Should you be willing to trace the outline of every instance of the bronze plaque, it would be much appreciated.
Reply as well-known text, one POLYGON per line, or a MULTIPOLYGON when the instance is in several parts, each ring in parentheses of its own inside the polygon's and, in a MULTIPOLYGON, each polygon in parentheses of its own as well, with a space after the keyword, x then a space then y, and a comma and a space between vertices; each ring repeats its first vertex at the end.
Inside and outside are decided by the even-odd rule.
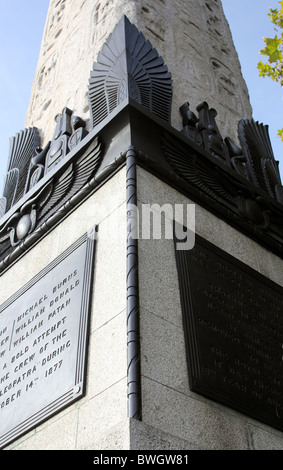
POLYGON ((3 447, 51 416, 84 395, 85 390, 85 371, 88 330, 89 305, 95 242, 94 237, 85 235, 75 243, 20 290, 0 306, 0 447, 3 447))
POLYGON ((176 257, 179 276, 190 385, 192 390, 232 408, 264 423, 283 431, 283 288, 223 251, 197 236, 194 249, 185 251, 176 250, 176 257))

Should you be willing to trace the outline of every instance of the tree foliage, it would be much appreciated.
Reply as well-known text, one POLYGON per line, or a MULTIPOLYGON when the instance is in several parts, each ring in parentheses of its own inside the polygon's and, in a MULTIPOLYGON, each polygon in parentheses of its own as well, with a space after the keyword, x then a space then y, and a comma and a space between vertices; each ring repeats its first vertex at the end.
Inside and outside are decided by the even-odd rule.
MULTIPOLYGON (((258 64, 259 74, 262 77, 270 77, 273 81, 277 82, 283 87, 283 0, 279 1, 280 8, 270 9, 268 15, 271 21, 274 25, 274 28, 276 32, 274 38, 263 38, 266 45, 259 53, 267 57, 267 63, 263 63, 261 60, 258 64)), ((277 132, 283 142, 283 128, 277 132)))

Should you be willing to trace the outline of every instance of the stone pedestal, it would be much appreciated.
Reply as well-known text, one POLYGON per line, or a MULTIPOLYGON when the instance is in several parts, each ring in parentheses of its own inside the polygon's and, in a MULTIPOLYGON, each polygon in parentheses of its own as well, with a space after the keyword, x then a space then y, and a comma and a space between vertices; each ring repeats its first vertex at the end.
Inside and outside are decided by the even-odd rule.
MULTIPOLYGON (((30 154, 20 145, 10 155, 9 176, 1 203, 0 240, 0 411, 9 408, 19 415, 16 423, 0 419, 1 448, 20 450, 207 450, 282 449, 282 383, 280 379, 282 352, 282 263, 283 247, 281 181, 264 126, 246 118, 249 110, 246 90, 237 71, 229 82, 233 54, 230 35, 219 1, 191 2, 195 8, 188 9, 187 2, 165 2, 161 12, 152 4, 132 2, 101 2, 97 5, 86 0, 77 11, 77 1, 51 2, 27 123, 44 128, 44 144, 38 149, 38 128, 26 132, 31 138, 30 154), (42 397, 33 392, 29 415, 23 417, 22 404, 28 402, 27 373, 30 363, 34 366, 32 390, 44 385, 41 353, 48 352, 50 374, 61 389, 65 378, 54 365, 67 359, 67 349, 60 349, 63 339, 73 340, 60 322, 56 326, 56 352, 54 356, 51 303, 47 297, 40 335, 43 347, 33 356, 37 332, 30 326, 34 320, 32 286, 48 272, 54 272, 53 293, 63 297, 72 279, 65 272, 62 279, 50 268, 54 263, 59 266, 66 250, 71 251, 81 238, 95 241, 95 249, 85 263, 91 288, 85 290, 80 307, 88 325, 80 354, 84 358, 83 393, 49 413, 48 388, 43 412, 42 397), (188 250, 201 273, 220 267, 223 252, 229 262, 220 277, 198 284, 194 292, 189 269, 177 251, 188 250), (252 305, 254 293, 242 295, 245 269, 268 287, 268 299, 262 287, 257 321, 253 310, 250 316, 246 305, 252 305), (91 70, 87 89, 84 69, 88 55, 77 55, 87 44, 93 55, 94 44, 100 51, 91 70), (7 319, 16 301, 30 292, 29 305, 23 305, 8 330, 7 319), (208 254, 194 246, 201 238, 219 258, 213 268, 208 254), (242 393, 256 402, 245 409, 242 405, 242 393), (52 128, 49 110, 58 106, 58 114, 52 128), (203 347, 212 358, 208 367, 202 356, 203 347), (250 348, 244 358, 234 344, 250 348), (22 354, 13 354, 17 341, 23 344, 22 354), (189 51, 193 67, 182 59, 189 51), (62 47, 74 52, 73 57, 62 54, 62 47), (269 315, 268 300, 273 292, 275 300, 269 304, 273 312, 269 315), (88 115, 84 98, 87 94, 90 108, 88 115), (121 3, 129 17, 121 17, 121 3), (201 47, 206 48, 206 54, 198 55, 201 47), (73 27, 67 21, 72 11, 73 27), (242 118, 238 135, 236 121, 242 118), (189 229, 188 239, 179 239, 189 229), (208 300, 195 302, 199 295, 208 300), (12 375, 17 377, 17 384, 11 381, 12 375), (226 102, 226 93, 234 98, 226 102), (235 97, 240 109, 234 109, 235 97), (63 77, 66 88, 59 86, 63 77), (81 28, 83 14, 86 27, 81 28), (170 29, 166 18, 173 21, 170 29), (172 48, 165 46, 168 38, 172 48), (236 135, 238 146, 231 138, 236 135), (22 194, 13 199, 10 194, 22 194), (136 26, 129 19, 137 19, 136 26)), ((69 326, 77 315, 70 303, 67 311, 69 326)))

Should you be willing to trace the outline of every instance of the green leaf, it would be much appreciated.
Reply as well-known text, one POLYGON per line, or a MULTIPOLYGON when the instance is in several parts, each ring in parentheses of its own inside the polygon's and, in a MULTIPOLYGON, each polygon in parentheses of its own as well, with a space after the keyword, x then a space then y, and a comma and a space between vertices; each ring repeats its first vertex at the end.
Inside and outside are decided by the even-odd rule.
POLYGON ((278 13, 278 9, 270 9, 268 15, 271 21, 274 25, 278 27, 283 28, 283 5, 282 1, 278 3, 282 4, 281 5, 280 11, 278 13))
POLYGON ((276 34, 276 36, 272 39, 273 38, 264 38, 265 44, 266 42, 266 47, 260 51, 260 54, 267 56, 268 58, 269 63, 274 63, 274 62, 282 60, 282 53, 279 49, 279 47, 282 43, 281 39, 279 39, 276 34))

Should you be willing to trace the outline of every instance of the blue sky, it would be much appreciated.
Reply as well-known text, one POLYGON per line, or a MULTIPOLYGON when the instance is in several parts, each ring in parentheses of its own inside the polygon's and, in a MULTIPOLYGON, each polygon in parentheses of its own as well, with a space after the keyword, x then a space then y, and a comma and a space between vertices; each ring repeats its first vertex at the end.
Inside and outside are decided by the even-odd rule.
POLYGON ((6 172, 9 149, 9 138, 14 135, 25 127, 25 118, 30 98, 32 84, 37 64, 40 48, 49 2, 49 0, 0 0, 0 65, 1 69, 0 78, 0 97, 1 109, 0 132, 0 195, 2 195, 3 181, 3 176, 6 172))
MULTIPOLYGON (((32 83, 37 63, 44 26, 49 3, 49 0, 0 0, 0 62, 1 66, 0 85, 1 118, 0 133, 0 189, 2 193, 2 176, 6 170, 9 147, 9 138, 25 127, 25 117, 30 97, 32 83)), ((277 129, 283 127, 283 91, 281 87, 267 78, 258 77, 257 63, 262 58, 258 51, 264 47, 263 37, 274 37, 273 27, 267 15, 269 8, 275 8, 279 5, 277 0, 222 0, 223 7, 228 20, 236 48, 241 62, 242 72, 248 86, 254 119, 269 125, 270 135, 275 156, 280 163, 281 176, 283 181, 283 144, 277 136, 277 129)))
POLYGON ((269 125, 269 131, 275 159, 279 161, 279 167, 281 171, 281 178, 283 182, 283 143, 277 135, 277 130, 283 128, 283 89, 279 84, 274 82, 268 77, 265 78, 259 77, 257 66, 259 59, 266 63, 266 59, 258 52, 266 46, 262 37, 274 37, 275 33, 274 28, 267 14, 270 8, 276 8, 280 7, 278 0, 222 0, 223 8, 231 30, 235 45, 240 61, 243 75, 247 84, 249 90, 250 100, 253 110, 253 116, 254 120, 269 125))

